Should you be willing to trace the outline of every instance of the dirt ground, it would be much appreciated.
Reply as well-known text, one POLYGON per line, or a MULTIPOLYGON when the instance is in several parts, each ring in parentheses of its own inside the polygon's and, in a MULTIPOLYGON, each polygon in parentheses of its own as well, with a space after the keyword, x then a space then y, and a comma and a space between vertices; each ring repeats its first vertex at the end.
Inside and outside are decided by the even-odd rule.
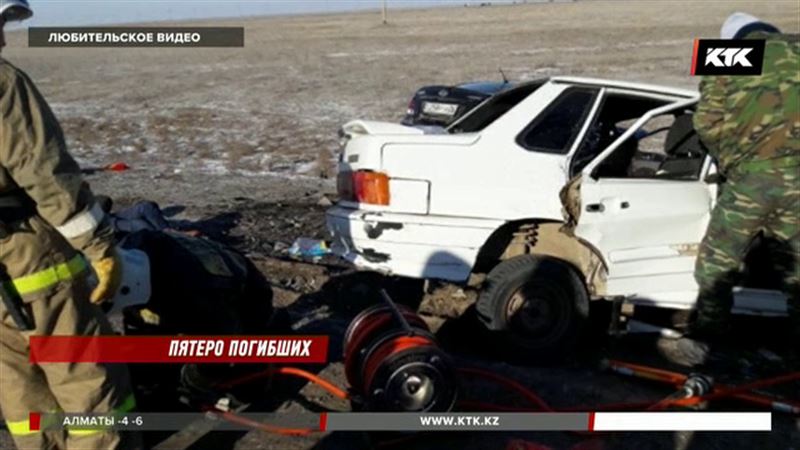
MULTIPOLYGON (((197 228, 248 253, 274 285, 276 306, 287 312, 294 331, 332 335, 331 364, 316 369, 343 386, 340 340, 349 320, 366 302, 361 288, 375 281, 330 258, 315 264, 288 259, 285 249, 299 236, 325 238, 324 209, 335 196, 333 177, 338 127, 352 118, 398 121, 417 86, 499 78, 499 67, 514 81, 552 75, 577 75, 694 87, 697 81, 688 75, 694 37, 717 37, 720 24, 731 11, 747 11, 794 33, 800 32, 800 3, 782 2, 583 1, 579 2, 391 11, 389 25, 382 25, 378 12, 217 21, 213 24, 245 26, 247 44, 241 49, 27 49, 24 32, 11 32, 2 56, 27 71, 40 87, 63 124, 71 151, 86 168, 123 160, 133 168, 124 173, 99 173, 87 177, 96 192, 111 195, 121 206, 142 198, 154 200, 197 228)), ((459 362, 495 370, 528 385, 556 407, 663 398, 671 392, 660 386, 618 376, 596 369, 599 359, 610 356, 648 363, 666 364, 663 347, 648 339, 609 339, 599 333, 578 353, 555 365, 529 367, 498 360, 496 350, 476 343, 467 312, 475 293, 455 286, 433 284, 418 307, 459 362)), ((586 444, 587 437, 560 433, 474 433, 425 435, 387 448, 451 449, 505 449, 511 439, 520 438, 558 449, 584 444, 607 449, 800 449, 800 419, 775 414, 772 433, 620 433, 599 435, 586 444)), ((362 434, 333 433, 294 438, 254 433, 211 433, 200 438, 190 449, 370 449, 362 434)), ((312 386, 287 383, 253 406, 254 411, 276 410, 287 414, 322 407, 343 410, 349 406, 312 386)), ((786 343, 749 344, 737 357, 741 365, 719 376, 734 383, 786 371, 786 360, 765 358, 763 348, 781 355, 786 343)), ((514 397, 489 385, 465 381, 463 396, 519 405, 514 397)), ((771 325, 744 323, 741 328, 752 337, 771 325)), ((740 404, 713 404, 715 410, 739 410, 740 404)), ((800 399, 800 385, 780 392, 800 399)), ((11 447, 7 432, 1 432, 0 449, 11 447)), ((147 444, 152 446, 169 435, 151 435, 147 444)))

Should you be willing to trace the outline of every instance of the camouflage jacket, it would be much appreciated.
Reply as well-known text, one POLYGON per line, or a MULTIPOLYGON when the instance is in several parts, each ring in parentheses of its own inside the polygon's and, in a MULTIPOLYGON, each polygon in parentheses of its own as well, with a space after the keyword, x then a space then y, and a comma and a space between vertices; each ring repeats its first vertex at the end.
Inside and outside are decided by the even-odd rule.
POLYGON ((797 165, 800 158, 800 35, 767 34, 758 32, 747 35, 746 39, 766 39, 763 71, 761 76, 705 76, 700 83, 701 98, 694 119, 694 126, 712 156, 716 158, 723 173, 729 174, 742 164, 758 161, 770 161, 783 166, 797 165))

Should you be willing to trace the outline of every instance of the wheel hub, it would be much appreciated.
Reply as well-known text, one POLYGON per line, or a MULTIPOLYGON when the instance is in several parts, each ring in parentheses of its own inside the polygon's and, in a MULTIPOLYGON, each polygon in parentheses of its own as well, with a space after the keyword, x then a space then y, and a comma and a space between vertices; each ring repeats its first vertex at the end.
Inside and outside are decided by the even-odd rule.
POLYGON ((535 291, 528 286, 523 286, 512 295, 508 303, 507 312, 508 323, 522 334, 535 336, 544 334, 554 327, 558 319, 558 312, 547 296, 535 291))

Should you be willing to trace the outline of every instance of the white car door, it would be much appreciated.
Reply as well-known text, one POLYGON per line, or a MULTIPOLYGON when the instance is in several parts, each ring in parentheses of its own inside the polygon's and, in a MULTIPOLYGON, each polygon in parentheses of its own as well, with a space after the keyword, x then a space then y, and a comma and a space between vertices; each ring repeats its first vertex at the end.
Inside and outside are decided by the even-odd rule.
POLYGON ((696 100, 686 100, 652 110, 639 119, 623 135, 583 169, 580 191, 582 207, 575 234, 596 248, 602 255, 608 268, 607 295, 628 297, 634 302, 681 308, 691 307, 695 300, 697 289, 693 273, 698 246, 705 232, 716 193, 716 186, 705 183, 702 178, 710 165, 708 159, 696 179, 685 180, 650 178, 611 177, 593 176, 597 167, 649 120, 669 112, 691 106, 696 100))

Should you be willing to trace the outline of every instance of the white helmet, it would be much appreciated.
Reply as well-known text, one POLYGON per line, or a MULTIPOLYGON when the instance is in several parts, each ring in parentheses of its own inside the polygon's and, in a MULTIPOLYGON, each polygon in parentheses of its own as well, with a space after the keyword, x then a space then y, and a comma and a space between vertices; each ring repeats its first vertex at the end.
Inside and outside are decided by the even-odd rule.
POLYGON ((720 37, 723 39, 741 39, 751 32, 760 31, 770 33, 780 33, 779 29, 772 25, 763 21, 756 17, 746 13, 736 12, 729 16, 723 24, 720 31, 720 37))
POLYGON ((140 250, 132 249, 124 249, 117 246, 116 250, 122 264, 122 275, 120 285, 115 295, 112 300, 112 308, 109 313, 115 312, 129 306, 145 304, 149 301, 151 294, 150 267, 149 259, 146 253, 140 250))
POLYGON ((30 7, 27 0, 0 0, 0 14, 7 22, 14 21, 21 21, 29 18, 34 14, 30 7))

